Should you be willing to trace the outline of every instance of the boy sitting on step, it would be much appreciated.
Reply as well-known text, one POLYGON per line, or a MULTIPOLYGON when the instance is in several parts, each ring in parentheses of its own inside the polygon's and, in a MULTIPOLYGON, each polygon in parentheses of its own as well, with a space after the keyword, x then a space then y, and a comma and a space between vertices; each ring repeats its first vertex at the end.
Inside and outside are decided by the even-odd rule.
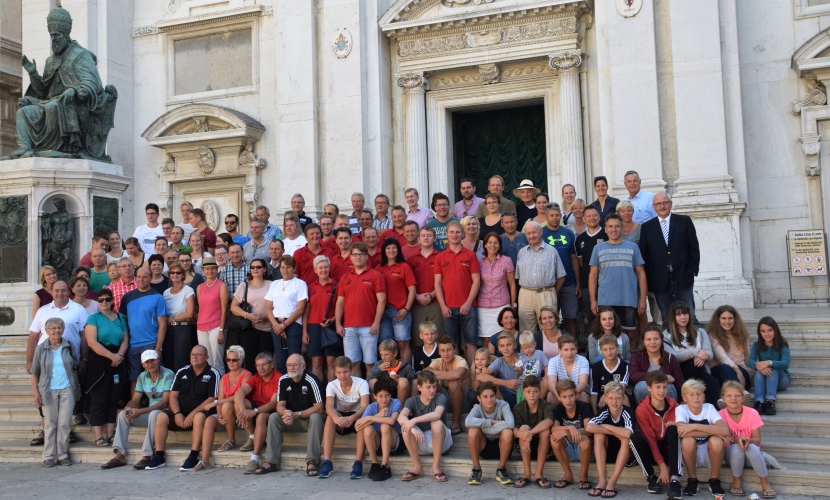
POLYGON ((447 397, 443 394, 438 392, 438 380, 433 372, 428 370, 422 370, 417 377, 417 384, 419 391, 419 396, 410 397, 406 402, 398 418, 405 444, 413 463, 413 468, 401 477, 401 481, 411 481, 423 476, 423 467, 419 455, 433 454, 432 474, 435 482, 445 482, 449 479, 440 467, 440 456, 450 450, 452 443, 452 436, 442 420, 447 407, 447 397))
POLYGON ((392 339, 388 339, 381 342, 379 346, 379 355, 381 359, 376 363, 368 376, 369 389, 374 395, 373 388, 378 378, 382 373, 386 373, 396 385, 396 391, 394 395, 399 401, 405 401, 409 398, 410 394, 411 381, 415 379, 415 373, 410 363, 397 359, 398 353, 398 346, 396 341, 392 339))
POLYGON ((522 456, 523 468, 523 476, 515 481, 515 487, 523 488, 531 482, 531 460, 535 453, 537 459, 535 484, 541 488, 547 489, 551 487, 550 483, 544 476, 544 465, 549 451, 553 412, 553 406, 545 400, 541 399, 540 382, 539 378, 531 375, 525 378, 522 390, 524 401, 515 405, 513 412, 515 427, 513 433, 522 456))
POLYGON ((368 406, 359 420, 355 424, 357 447, 359 451, 364 445, 368 450, 372 464, 368 477, 374 481, 384 481, 392 476, 389 460, 390 456, 403 454, 406 450, 401 433, 401 428, 397 420, 402 408, 399 400, 394 398, 394 394, 398 389, 395 383, 389 376, 382 372, 374 382, 372 391, 375 401, 368 406), (382 456, 382 461, 378 462, 378 454, 382 456))
POLYGON ((604 396, 604 386, 610 382, 615 382, 621 385, 623 390, 623 399, 622 404, 628 407, 630 403, 626 394, 629 381, 628 364, 619 357, 619 349, 616 337, 610 334, 604 334, 599 340, 599 345, 603 358, 591 366, 591 405, 595 415, 601 407, 607 406, 604 396))
POLYGON ((588 476, 590 464, 592 457, 592 443, 586 429, 589 422, 594 415, 590 405, 586 402, 577 400, 576 391, 576 385, 571 379, 557 381, 556 388, 560 403, 553 408, 553 427, 551 431, 551 446, 559 464, 563 469, 563 477, 553 485, 557 488, 565 488, 574 482, 574 476, 569 461, 579 461, 581 464, 579 486, 579 490, 587 490, 591 488, 588 476))
MULTIPOLYGON (((355 424, 362 416, 369 404, 369 391, 367 381, 351 375, 352 360, 345 356, 338 356, 334 363, 335 379, 326 385, 326 420, 324 428, 322 443, 323 447, 323 460, 318 476, 321 480, 330 477, 333 471, 332 456, 336 437, 356 432, 355 424)), ((350 479, 360 479, 362 475, 362 462, 364 455, 363 442, 358 440, 355 460, 350 475, 350 479)))
MULTIPOLYGON (((590 420, 586 430, 594 436, 594 452, 598 476, 598 484, 588 492, 590 497, 614 498, 617 494, 616 484, 625 467, 629 457, 629 443, 634 430, 634 416, 632 410, 623 404, 625 394, 623 386, 619 383, 611 381, 604 385, 604 400, 607 405, 597 416, 590 420), (610 479, 607 478, 606 461, 613 461, 615 465, 610 479)), ((616 348, 616 339, 613 344, 616 348)))
POLYGON ((478 404, 474 405, 467 417, 465 422, 468 432, 468 444, 473 465, 472 471, 469 481, 469 485, 479 485, 482 481, 482 470, 480 464, 480 458, 499 460, 496 472, 496 481, 504 485, 508 485, 512 483, 506 468, 506 463, 510 458, 513 448, 513 436, 514 418, 507 402, 497 399, 496 386, 491 382, 485 381, 478 384, 477 390, 478 404))

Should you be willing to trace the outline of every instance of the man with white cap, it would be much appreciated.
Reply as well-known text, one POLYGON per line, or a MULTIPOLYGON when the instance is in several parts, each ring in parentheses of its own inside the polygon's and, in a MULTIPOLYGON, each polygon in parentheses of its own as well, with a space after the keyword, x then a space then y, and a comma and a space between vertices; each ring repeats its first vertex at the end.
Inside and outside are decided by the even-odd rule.
POLYGON ((513 196, 520 200, 516 207, 516 211, 518 222, 517 228, 523 228, 526 221, 534 218, 538 213, 535 203, 535 197, 541 190, 535 187, 532 181, 528 179, 524 179, 517 188, 513 190, 513 196))
POLYGON ((174 378, 173 372, 169 369, 160 366, 158 353, 154 350, 148 349, 141 354, 141 361, 144 371, 139 375, 133 396, 119 415, 113 442, 113 451, 116 455, 111 460, 101 466, 102 469, 111 469, 126 465, 127 445, 130 430, 132 426, 147 428, 142 448, 142 458, 133 466, 137 470, 144 470, 153 456, 156 415, 167 408, 174 378), (141 400, 143 395, 147 396, 149 403, 149 407, 141 408, 141 400))

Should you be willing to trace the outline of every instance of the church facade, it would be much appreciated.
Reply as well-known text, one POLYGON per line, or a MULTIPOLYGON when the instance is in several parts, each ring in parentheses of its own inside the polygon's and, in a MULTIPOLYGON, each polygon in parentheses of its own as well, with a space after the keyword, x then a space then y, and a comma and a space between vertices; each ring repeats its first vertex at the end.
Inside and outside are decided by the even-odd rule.
MULTIPOLYGON (((351 193, 386 194, 401 204, 405 188, 417 187, 424 205, 435 191, 458 201, 458 179, 473 176, 482 191, 488 174, 501 173, 510 191, 526 177, 558 199, 562 185, 569 182, 588 203, 594 199, 591 179, 604 174, 614 196, 626 196, 622 175, 629 170, 639 171, 644 191, 670 191, 676 212, 693 216, 701 244, 701 267, 695 289, 699 309, 730 303, 740 308, 787 303, 792 298, 827 300, 828 276, 789 277, 787 231, 823 229, 830 214, 830 187, 827 140, 830 119, 825 82, 830 79, 830 5, 821 0, 752 1, 550 0, 135 0, 131 2, 62 1, 74 18, 72 37, 97 54, 101 79, 118 87, 119 103, 107 153, 133 182, 123 195, 120 229, 127 236, 143 221, 143 205, 152 202, 178 221, 181 201, 207 208, 216 230, 227 213, 239 214, 244 226, 257 205, 267 205, 278 222, 296 192, 304 194, 307 212, 316 216, 329 201, 350 212, 351 193)), ((45 61, 50 49, 44 22, 52 0, 30 0, 2 6, 3 87, 3 147, 9 142, 6 107, 12 105, 14 70, 5 54, 19 46, 30 59, 45 61)), ((29 78, 17 68, 24 90, 29 78)))

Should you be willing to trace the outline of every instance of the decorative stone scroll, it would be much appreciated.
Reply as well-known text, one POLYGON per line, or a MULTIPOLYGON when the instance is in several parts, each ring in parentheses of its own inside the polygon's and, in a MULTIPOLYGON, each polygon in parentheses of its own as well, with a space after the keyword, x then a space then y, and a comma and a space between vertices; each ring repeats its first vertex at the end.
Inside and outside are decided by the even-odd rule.
POLYGON ((582 62, 582 56, 580 50, 567 50, 569 51, 556 52, 549 55, 549 63, 552 69, 566 70, 580 66, 582 62))
POLYGON ((795 114, 799 114, 804 107, 816 105, 825 105, 827 102, 827 96, 820 83, 816 80, 812 80, 809 85, 809 92, 802 100, 793 102, 792 107, 792 112, 795 114))
POLYGON ((409 72, 398 75, 397 80, 397 85, 405 89, 412 89, 420 87, 426 87, 428 83, 428 74, 424 72, 409 72))
POLYGON ((820 175, 820 163, 819 159, 820 149, 820 137, 816 136, 817 137, 801 137, 802 146, 802 150, 805 156, 805 171, 806 175, 811 177, 820 175))
POLYGON ((487 84, 494 84, 499 82, 500 78, 500 70, 497 64, 487 64, 479 66, 479 70, 482 82, 482 83, 487 84))
POLYGON ((496 0, 440 0, 444 6, 451 7, 457 5, 461 5, 472 4, 479 5, 491 3, 496 0))

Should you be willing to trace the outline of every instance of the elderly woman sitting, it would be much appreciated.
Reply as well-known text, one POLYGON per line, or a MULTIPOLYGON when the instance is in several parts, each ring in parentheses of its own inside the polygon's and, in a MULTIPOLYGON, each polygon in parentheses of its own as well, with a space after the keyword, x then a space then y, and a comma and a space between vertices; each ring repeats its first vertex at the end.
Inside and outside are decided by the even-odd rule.
POLYGON ((45 426, 44 430, 45 440, 42 458, 44 467, 53 467, 57 463, 67 466, 72 464, 68 454, 69 437, 74 406, 80 394, 77 370, 79 363, 78 353, 73 349, 69 341, 62 338, 66 324, 59 317, 46 320, 45 327, 48 338, 36 347, 30 372, 33 395, 36 406, 43 407, 45 426))

